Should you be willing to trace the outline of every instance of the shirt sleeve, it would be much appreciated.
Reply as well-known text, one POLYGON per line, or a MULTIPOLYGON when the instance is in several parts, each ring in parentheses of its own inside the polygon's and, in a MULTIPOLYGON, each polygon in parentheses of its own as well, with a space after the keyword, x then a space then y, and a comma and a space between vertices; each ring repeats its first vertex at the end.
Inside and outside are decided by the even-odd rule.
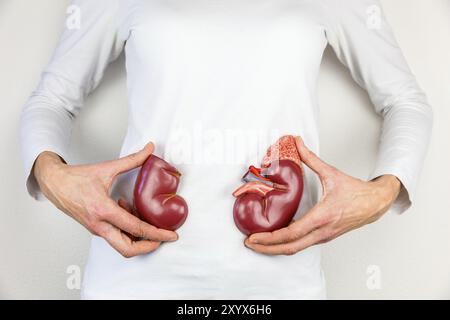
POLYGON ((372 179, 387 174, 395 175, 402 183, 402 189, 392 208, 394 212, 401 213, 408 209, 414 200, 419 174, 422 168, 430 137, 433 119, 433 113, 424 93, 418 85, 414 76, 410 70, 390 28, 384 16, 380 2, 376 0, 328 0, 323 2, 326 16, 325 31, 329 43, 342 63, 347 66, 356 82, 367 91, 377 113, 381 115, 383 120, 379 149, 375 168, 370 177, 372 179))
POLYGON ((50 151, 54 152, 63 158, 67 160, 73 122, 82 107, 86 97, 99 83, 108 64, 119 56, 124 46, 124 37, 120 35, 118 14, 119 8, 119 1, 105 0, 73 0, 70 8, 72 9, 64 30, 51 60, 41 75, 39 84, 26 103, 23 109, 21 119, 21 144, 25 170, 27 179, 26 183, 28 191, 33 198, 40 200, 44 199, 32 172, 33 165, 38 155, 44 151, 50 151))

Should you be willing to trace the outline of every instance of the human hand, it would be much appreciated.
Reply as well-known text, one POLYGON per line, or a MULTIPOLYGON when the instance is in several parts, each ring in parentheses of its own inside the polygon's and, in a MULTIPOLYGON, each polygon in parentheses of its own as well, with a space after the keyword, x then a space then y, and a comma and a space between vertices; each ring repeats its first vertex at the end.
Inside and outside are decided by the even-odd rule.
POLYGON ((108 161, 96 164, 86 165, 67 165, 57 154, 50 152, 44 152, 40 154, 35 163, 33 172, 44 195, 59 209, 80 223, 93 234, 102 237, 116 250, 122 255, 127 258, 148 253, 157 249, 161 242, 178 240, 178 236, 175 232, 159 229, 141 220, 131 211, 131 207, 122 200, 117 204, 109 195, 110 188, 117 176, 142 165, 154 150, 154 146, 150 143, 140 151, 117 160, 108 161))
POLYGON ((385 175, 371 181, 365 181, 349 176, 324 162, 316 155, 306 147, 301 139, 297 138, 297 145, 302 161, 318 175, 322 183, 323 193, 319 202, 308 212, 298 220, 284 228, 273 232, 255 233, 245 240, 245 246, 257 252, 270 255, 292 255, 313 245, 327 242, 347 232, 378 220, 389 208, 398 196, 401 185, 400 181, 393 175, 385 175))

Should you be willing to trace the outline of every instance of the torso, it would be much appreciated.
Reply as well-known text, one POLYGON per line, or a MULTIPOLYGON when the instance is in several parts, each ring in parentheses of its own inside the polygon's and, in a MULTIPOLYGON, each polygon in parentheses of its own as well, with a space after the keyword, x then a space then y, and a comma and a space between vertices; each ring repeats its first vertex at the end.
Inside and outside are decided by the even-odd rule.
MULTIPOLYGON (((122 258, 100 238, 94 238, 83 291, 85 297, 216 298, 324 298, 324 283, 321 271, 319 250, 316 246, 294 256, 269 257, 254 253, 243 245, 244 237, 234 225, 232 214, 234 199, 231 194, 240 183, 240 178, 250 164, 259 165, 266 148, 284 134, 300 135, 313 150, 318 151, 316 83, 323 52, 327 44, 318 1, 280 0, 156 0, 152 1, 123 1, 123 32, 129 35, 126 45, 127 70, 129 97, 129 127, 122 149, 123 156, 138 149, 150 141, 156 141, 156 153, 175 165, 183 174, 179 193, 189 202, 189 218, 179 231, 180 238, 176 243, 165 244, 154 253, 128 260, 122 258)), ((297 217, 305 213, 317 201, 318 183, 311 171, 306 170, 305 191, 297 217)), ((120 178, 114 189, 114 196, 126 196, 131 202, 133 183, 136 175, 134 171, 120 178)))

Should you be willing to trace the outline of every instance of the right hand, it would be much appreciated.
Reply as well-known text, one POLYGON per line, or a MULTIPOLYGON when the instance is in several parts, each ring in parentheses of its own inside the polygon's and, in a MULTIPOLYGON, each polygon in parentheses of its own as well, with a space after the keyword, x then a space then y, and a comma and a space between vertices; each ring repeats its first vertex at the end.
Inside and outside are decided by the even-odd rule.
POLYGON ((155 250, 160 246, 161 242, 178 240, 178 236, 174 231, 159 229, 139 219, 129 210, 130 206, 125 204, 122 200, 119 206, 109 195, 110 189, 116 177, 122 173, 140 167, 152 153, 154 149, 154 144, 150 143, 140 151, 122 158, 91 165, 67 165, 57 154, 47 151, 40 154, 35 163, 33 172, 44 195, 59 209, 80 223, 93 234, 102 237, 116 250, 123 256, 127 258, 145 254, 155 250))

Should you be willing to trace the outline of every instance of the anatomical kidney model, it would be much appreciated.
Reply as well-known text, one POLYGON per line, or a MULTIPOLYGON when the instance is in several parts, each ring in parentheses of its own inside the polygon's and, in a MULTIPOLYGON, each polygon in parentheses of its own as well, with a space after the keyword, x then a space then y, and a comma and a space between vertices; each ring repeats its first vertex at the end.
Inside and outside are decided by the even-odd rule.
POLYGON ((152 154, 146 161, 140 170, 135 183, 134 192, 134 207, 139 217, 145 221, 159 228, 173 231, 179 228, 186 220, 188 213, 188 207, 186 201, 181 197, 176 194, 181 175, 179 171, 171 165, 162 159, 152 154))
POLYGON ((259 232, 267 232, 276 230, 287 226, 292 220, 299 206, 303 191, 303 172, 299 153, 293 136, 283 136, 273 145, 268 150, 262 162, 261 169, 251 166, 242 179, 245 183, 232 194, 237 198, 233 209, 234 220, 236 225, 240 231, 247 235, 259 232))

